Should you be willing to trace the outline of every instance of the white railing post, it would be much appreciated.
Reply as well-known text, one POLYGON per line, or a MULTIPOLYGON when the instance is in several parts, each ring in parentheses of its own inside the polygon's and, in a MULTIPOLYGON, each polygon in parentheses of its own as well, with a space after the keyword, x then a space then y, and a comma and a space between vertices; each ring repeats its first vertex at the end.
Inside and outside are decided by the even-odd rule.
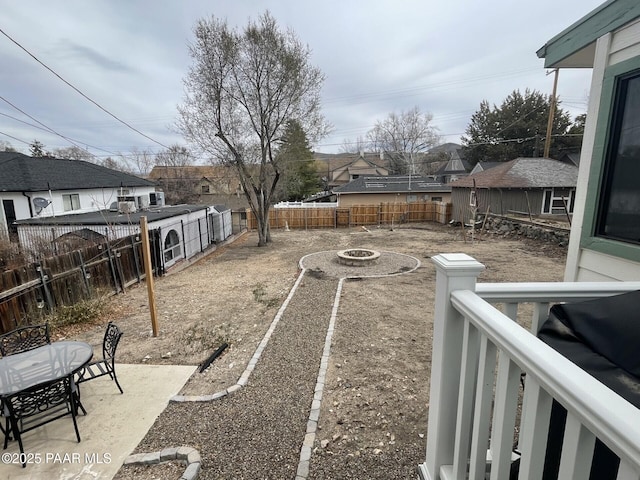
POLYGON ((429 413, 426 456, 426 462, 419 466, 419 474, 425 480, 438 480, 440 476, 440 466, 453 464, 457 405, 459 384, 456 380, 460 375, 463 337, 463 318, 453 307, 450 300, 451 292, 458 290, 466 290, 475 291, 476 279, 485 267, 467 254, 442 254, 431 258, 436 267, 436 282, 435 305, 432 348, 429 413))

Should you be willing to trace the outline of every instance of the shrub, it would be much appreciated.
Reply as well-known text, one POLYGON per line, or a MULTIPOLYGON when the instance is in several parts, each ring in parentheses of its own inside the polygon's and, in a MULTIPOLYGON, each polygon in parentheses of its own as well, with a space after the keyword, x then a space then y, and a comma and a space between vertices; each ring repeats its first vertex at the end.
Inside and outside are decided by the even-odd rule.
POLYGON ((72 305, 59 307, 55 311, 48 315, 48 322, 55 327, 60 327, 84 323, 91 323, 105 313, 108 304, 105 297, 99 297, 87 300, 83 300, 72 305))

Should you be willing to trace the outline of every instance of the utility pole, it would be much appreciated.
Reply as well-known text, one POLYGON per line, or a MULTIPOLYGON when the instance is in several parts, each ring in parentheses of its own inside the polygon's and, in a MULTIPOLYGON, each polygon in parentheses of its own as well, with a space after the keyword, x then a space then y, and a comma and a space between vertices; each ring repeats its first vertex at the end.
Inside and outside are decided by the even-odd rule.
POLYGON ((557 68, 552 71, 555 73, 554 78, 553 88, 552 95, 550 100, 549 115, 544 149, 543 158, 549 158, 552 133, 553 122, 555 114, 556 102, 556 95, 558 79, 559 69, 557 68))

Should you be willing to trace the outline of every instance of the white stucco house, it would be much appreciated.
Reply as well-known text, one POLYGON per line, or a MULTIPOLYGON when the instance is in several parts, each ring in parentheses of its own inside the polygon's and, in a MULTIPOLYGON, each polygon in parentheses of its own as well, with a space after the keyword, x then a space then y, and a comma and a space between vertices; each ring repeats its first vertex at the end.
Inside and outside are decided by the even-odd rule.
POLYGON ((24 219, 52 217, 71 214, 78 214, 108 209, 115 203, 123 200, 148 205, 150 196, 154 199, 155 183, 136 176, 84 161, 52 158, 47 157, 35 158, 16 152, 0 152, 0 200, 2 204, 0 211, 0 237, 16 232, 15 221, 24 219))
POLYGON ((637 366, 637 346, 640 341, 637 312, 640 307, 640 122, 640 2, 636 0, 609 0, 550 40, 537 53, 546 68, 593 68, 586 125, 580 158, 574 210, 564 283, 477 283, 484 266, 468 255, 448 252, 432 257, 436 270, 436 282, 426 460, 417 466, 421 480, 483 480, 540 479, 640 480, 640 373, 617 358, 623 352, 637 366), (553 315, 559 311, 580 311, 571 321, 553 315), (564 411, 561 422, 554 413, 564 411))

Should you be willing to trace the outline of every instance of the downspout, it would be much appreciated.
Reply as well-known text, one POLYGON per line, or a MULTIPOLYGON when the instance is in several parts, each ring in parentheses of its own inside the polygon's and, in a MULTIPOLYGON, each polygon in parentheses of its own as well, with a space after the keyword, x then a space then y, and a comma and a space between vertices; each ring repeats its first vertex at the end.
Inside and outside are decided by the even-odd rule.
POLYGON ((55 218, 55 210, 52 197, 52 193, 51 188, 49 182, 47 182, 48 191, 49 195, 49 199, 52 210, 52 217, 55 218))
POLYGON ((22 192, 22 195, 28 199, 29 211, 30 218, 32 218, 34 217, 32 205, 31 197, 29 197, 25 191, 22 192))

